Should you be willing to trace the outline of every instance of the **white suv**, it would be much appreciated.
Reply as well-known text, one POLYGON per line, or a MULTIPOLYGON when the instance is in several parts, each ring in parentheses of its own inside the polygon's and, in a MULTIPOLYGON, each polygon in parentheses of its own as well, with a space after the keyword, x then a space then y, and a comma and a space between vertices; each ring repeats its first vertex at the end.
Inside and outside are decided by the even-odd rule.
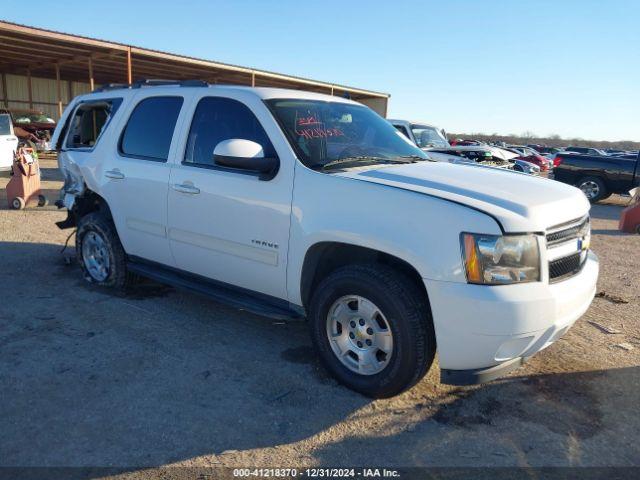
POLYGON ((393 396, 417 383, 431 366, 437 347, 443 383, 468 384, 491 380, 519 366, 527 358, 554 342, 586 311, 595 293, 599 261, 589 250, 589 204, 580 191, 565 184, 496 170, 430 161, 422 151, 400 137, 389 123, 364 105, 338 97, 283 89, 212 86, 191 81, 165 85, 160 82, 106 89, 74 99, 58 125, 54 138, 65 183, 59 203, 70 211, 61 228, 77 226, 77 257, 88 282, 122 288, 134 274, 205 293, 220 301, 271 317, 307 317, 313 342, 325 366, 341 383, 372 397, 393 396))
POLYGON ((0 111, 0 175, 9 173, 12 167, 14 160, 14 155, 17 149, 18 143, 18 139, 15 135, 10 114, 0 111))

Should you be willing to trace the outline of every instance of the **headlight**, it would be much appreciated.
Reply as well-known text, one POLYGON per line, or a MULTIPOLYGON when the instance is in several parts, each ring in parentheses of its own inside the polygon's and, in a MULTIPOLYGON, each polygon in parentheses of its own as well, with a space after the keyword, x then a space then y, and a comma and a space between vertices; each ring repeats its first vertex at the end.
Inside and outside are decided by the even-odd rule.
POLYGON ((469 283, 494 285, 532 282, 540 280, 540 256, 537 236, 533 235, 493 235, 461 233, 461 245, 467 280, 469 283))

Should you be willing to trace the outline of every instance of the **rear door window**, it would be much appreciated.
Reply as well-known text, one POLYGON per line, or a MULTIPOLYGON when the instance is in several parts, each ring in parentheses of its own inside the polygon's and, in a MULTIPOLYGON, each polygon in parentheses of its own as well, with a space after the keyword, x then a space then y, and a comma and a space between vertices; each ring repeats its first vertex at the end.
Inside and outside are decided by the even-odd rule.
POLYGON ((120 153, 125 156, 154 161, 167 162, 170 147, 178 117, 183 103, 183 97, 166 97, 152 97, 144 99, 138 103, 132 113, 122 134, 120 142, 120 153))
POLYGON ((78 106, 69 120, 68 127, 68 134, 66 144, 66 149, 80 149, 93 148, 97 143, 102 133, 122 102, 121 98, 87 102, 83 102, 78 106))

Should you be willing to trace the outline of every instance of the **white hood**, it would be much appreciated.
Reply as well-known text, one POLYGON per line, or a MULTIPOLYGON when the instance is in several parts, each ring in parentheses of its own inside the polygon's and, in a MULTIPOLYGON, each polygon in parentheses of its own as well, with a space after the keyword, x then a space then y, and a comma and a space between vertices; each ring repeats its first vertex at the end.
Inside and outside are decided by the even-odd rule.
POLYGON ((488 213, 499 221, 506 232, 541 232, 551 227, 582 217, 588 213, 590 205, 583 193, 574 187, 555 181, 491 167, 425 161, 404 165, 385 166, 371 170, 344 172, 337 175, 364 181, 397 187, 461 203, 488 213))

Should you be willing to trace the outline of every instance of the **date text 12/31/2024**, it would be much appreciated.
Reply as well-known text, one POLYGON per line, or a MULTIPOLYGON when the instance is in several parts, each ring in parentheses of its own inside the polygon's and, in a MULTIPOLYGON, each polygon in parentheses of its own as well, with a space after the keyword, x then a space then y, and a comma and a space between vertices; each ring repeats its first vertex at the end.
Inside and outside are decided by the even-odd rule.
MULTIPOLYGON (((233 470, 233 477, 258 477, 265 478, 269 477, 292 478, 300 478, 304 477, 313 478, 398 478, 402 475, 396 470, 383 468, 364 468, 360 469, 348 468, 309 468, 300 470, 293 468, 257 468, 253 469, 247 468, 238 468, 233 470)), ((204 480, 206 477, 200 477, 200 480, 204 480)))

